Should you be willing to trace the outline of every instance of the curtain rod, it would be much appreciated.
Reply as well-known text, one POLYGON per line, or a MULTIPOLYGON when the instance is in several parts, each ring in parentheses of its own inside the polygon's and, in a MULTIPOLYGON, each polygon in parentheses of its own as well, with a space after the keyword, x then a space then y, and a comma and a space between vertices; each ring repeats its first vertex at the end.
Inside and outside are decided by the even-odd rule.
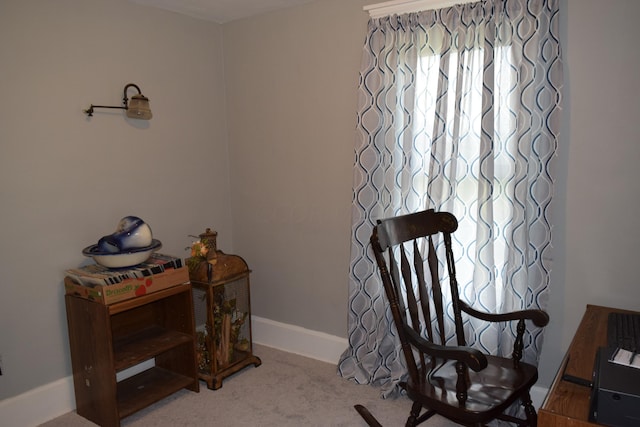
POLYGON ((394 14, 399 14, 415 12, 426 10, 431 10, 444 8, 453 6, 457 4, 465 4, 480 1, 478 0, 393 0, 380 3, 364 6, 362 10, 369 12, 370 18, 377 18, 394 14))

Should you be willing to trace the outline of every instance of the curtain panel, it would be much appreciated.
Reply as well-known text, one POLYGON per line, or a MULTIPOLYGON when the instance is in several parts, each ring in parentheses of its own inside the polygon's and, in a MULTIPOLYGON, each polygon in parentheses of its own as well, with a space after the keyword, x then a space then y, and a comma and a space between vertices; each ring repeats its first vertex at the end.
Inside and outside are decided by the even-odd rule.
MULTIPOLYGON (((370 19, 360 70, 353 188, 351 257, 349 278, 348 347, 338 365, 339 374, 360 383, 382 386, 384 396, 395 395, 406 370, 369 241, 375 220, 431 208, 452 212, 461 222, 453 238, 460 293, 474 308, 494 312, 547 307, 551 259, 551 230, 550 205, 553 193, 553 167, 559 129, 562 70, 558 29, 558 0, 486 0, 449 8, 370 19)), ((477 323, 465 320, 468 345, 493 354, 509 355, 515 336, 514 325, 477 323)), ((529 324, 524 359, 537 364, 543 333, 529 324)))

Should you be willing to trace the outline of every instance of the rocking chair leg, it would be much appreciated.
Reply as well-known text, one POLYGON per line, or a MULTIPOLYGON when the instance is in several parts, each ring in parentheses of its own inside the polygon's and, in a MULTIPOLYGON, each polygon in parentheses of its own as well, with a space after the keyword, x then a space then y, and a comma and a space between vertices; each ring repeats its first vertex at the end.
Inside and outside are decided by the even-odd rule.
POLYGON ((362 405, 358 404, 353 406, 361 416, 364 419, 368 426, 373 427, 383 427, 370 412, 367 408, 362 405))
POLYGON ((413 403, 411 411, 409 416, 406 422, 406 427, 415 427, 418 423, 418 418, 422 407, 421 403, 417 401, 413 403))
POLYGON ((527 420, 529 426, 533 427, 537 427, 537 415, 534 407, 529 393, 527 393, 522 397, 522 401, 524 405, 524 408, 527 420))

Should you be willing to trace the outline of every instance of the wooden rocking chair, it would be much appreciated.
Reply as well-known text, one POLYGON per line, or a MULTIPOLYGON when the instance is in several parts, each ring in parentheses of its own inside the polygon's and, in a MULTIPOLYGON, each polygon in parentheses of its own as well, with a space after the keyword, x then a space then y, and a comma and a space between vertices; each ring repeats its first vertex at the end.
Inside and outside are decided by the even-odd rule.
MULTIPOLYGON (((521 361, 526 320, 530 320, 539 327, 547 325, 550 317, 542 310, 525 310, 511 313, 493 314, 477 311, 459 299, 450 235, 459 227, 456 218, 451 213, 428 210, 379 221, 372 234, 371 241, 408 369, 408 381, 402 385, 413 404, 405 426, 414 426, 437 414, 463 425, 478 427, 494 419, 501 419, 523 426, 537 426, 537 416, 530 397, 530 388, 537 382, 538 374, 536 366, 521 361), (463 329, 463 313, 488 322, 506 322, 517 321, 517 334, 511 359, 488 355, 467 346, 463 329), (441 237, 444 242, 453 312, 453 320, 445 313, 434 240, 441 237), (457 346, 445 345, 444 334, 446 321, 453 322, 457 346), (524 406, 525 420, 504 413, 518 399, 524 406), (420 249, 421 243, 426 247, 426 264, 420 249), (435 317, 437 326, 424 321, 435 317), (413 261, 409 260, 406 249, 413 253, 413 261)), ((361 405, 355 405, 356 409, 370 426, 380 426, 371 413, 361 405)))

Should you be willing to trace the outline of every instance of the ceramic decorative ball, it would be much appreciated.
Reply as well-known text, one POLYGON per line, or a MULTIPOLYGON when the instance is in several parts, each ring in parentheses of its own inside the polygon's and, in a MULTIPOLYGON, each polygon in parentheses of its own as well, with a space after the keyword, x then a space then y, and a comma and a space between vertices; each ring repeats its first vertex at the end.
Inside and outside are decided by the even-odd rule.
POLYGON ((115 232, 100 239, 97 246, 97 250, 101 252, 112 253, 117 253, 133 249, 144 248, 150 246, 153 240, 151 228, 141 219, 135 216, 126 216, 119 221, 115 232))

